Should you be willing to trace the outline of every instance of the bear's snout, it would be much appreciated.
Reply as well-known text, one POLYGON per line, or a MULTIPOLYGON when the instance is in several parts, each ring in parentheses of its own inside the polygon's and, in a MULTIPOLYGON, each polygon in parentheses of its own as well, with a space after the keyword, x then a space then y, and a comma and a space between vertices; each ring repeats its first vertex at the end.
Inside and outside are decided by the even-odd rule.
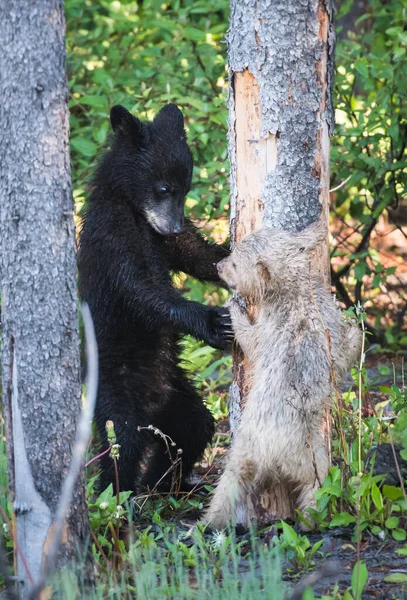
POLYGON ((184 232, 184 224, 181 220, 181 222, 175 224, 172 231, 173 234, 179 234, 184 232))
POLYGON ((223 274, 225 265, 223 260, 217 263, 217 270, 220 277, 222 277, 222 272, 223 274))

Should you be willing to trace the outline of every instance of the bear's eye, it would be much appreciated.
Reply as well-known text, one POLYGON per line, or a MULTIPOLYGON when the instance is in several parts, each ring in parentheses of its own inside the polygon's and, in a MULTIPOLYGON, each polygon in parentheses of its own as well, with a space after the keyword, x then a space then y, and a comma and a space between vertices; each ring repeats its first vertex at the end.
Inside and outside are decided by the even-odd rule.
POLYGON ((160 198, 164 200, 164 199, 168 198, 169 195, 174 193, 175 191, 173 186, 164 181, 159 181, 154 183, 154 191, 156 195, 160 198))

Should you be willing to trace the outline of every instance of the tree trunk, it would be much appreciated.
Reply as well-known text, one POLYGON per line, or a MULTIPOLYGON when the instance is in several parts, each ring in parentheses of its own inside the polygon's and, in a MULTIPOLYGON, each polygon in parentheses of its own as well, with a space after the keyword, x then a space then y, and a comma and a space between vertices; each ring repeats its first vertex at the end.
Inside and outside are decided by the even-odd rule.
MULTIPOLYGON (((14 504, 14 525, 17 542, 27 563, 32 579, 38 579, 50 536, 62 480, 67 472, 81 404, 81 393, 73 213, 70 175, 67 89, 65 73, 65 28, 63 2, 56 0, 9 1, 0 3, 0 118, 1 134, 0 157, 0 210, 2 321, 2 387, 6 421, 10 487, 14 504)), ((79 543, 89 534, 83 473, 76 490, 61 549, 60 561, 72 557, 79 543)), ((30 582, 20 556, 16 556, 16 571, 18 576, 30 582)), ((29 582, 23 592, 28 593, 29 582)))
MULTIPOLYGON (((231 0, 231 18, 229 38, 229 61, 230 75, 229 98, 229 153, 231 168, 231 237, 234 244, 245 235, 263 226, 273 226, 296 231, 301 230, 316 220, 322 211, 322 218, 328 221, 329 205, 329 137, 334 125, 332 89, 334 50, 333 10, 331 0, 274 0, 271 4, 266 0, 231 0)), ((293 516, 292 490, 287 485, 281 485, 261 495, 258 503, 257 514, 260 522, 293 516)), ((248 389, 247 363, 238 349, 234 357, 234 379, 230 395, 230 417, 232 434, 236 429, 248 389)), ((328 241, 319 251, 314 264, 316 270, 329 279, 329 250, 328 241)), ((330 414, 325 421, 326 441, 330 456, 330 414)))

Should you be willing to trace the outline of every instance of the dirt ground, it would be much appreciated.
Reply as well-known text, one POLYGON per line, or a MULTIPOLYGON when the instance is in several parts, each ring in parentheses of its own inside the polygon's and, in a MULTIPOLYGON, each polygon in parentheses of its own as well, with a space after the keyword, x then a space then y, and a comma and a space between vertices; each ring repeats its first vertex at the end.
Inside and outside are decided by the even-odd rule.
MULTIPOLYGON (((404 545, 390 538, 382 542, 375 537, 366 534, 362 540, 360 552, 360 558, 366 564, 368 571, 368 581, 362 597, 366 600, 381 599, 407 600, 407 583, 393 583, 385 581, 391 574, 393 578, 399 573, 405 580, 407 573, 407 557, 399 555, 395 551, 404 545)), ((351 541, 351 530, 337 528, 330 531, 322 536, 318 535, 309 536, 311 544, 322 538, 323 542, 321 549, 328 559, 338 561, 340 566, 340 573, 326 577, 313 587, 316 594, 329 594, 337 581, 342 592, 351 585, 352 570, 353 566, 358 559, 356 544, 351 541)), ((317 570, 321 565, 322 561, 317 559, 315 567, 317 570)))

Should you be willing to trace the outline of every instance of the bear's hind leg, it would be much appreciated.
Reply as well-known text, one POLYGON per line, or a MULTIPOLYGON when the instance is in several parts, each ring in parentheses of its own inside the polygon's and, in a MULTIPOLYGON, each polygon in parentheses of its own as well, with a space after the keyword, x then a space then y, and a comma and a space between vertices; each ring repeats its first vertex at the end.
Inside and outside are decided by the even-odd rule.
POLYGON ((237 433, 236 438, 230 452, 229 460, 225 470, 219 481, 209 507, 203 520, 214 528, 220 529, 230 525, 241 525, 246 528, 250 527, 253 516, 253 511, 249 504, 249 499, 255 495, 261 485, 263 472, 262 466, 255 457, 256 453, 253 447, 250 447, 249 441, 240 429, 237 433))
MULTIPOLYGON (((303 470, 298 489, 299 492, 297 502, 297 508, 303 513, 305 518, 310 524, 312 529, 315 525, 306 512, 308 508, 316 509, 315 493, 322 485, 328 473, 329 466, 329 462, 326 448, 321 434, 319 432, 312 435, 312 452, 310 452, 309 463, 303 470)), ((304 524, 300 522, 300 527, 305 531, 310 529, 304 524)))
MULTIPOLYGON (((195 463, 202 455, 207 445, 210 441, 214 433, 214 420, 210 412, 205 406, 202 400, 190 382, 186 379, 181 371, 175 383, 169 399, 152 418, 152 424, 172 439, 176 446, 170 448, 173 461, 177 458, 177 448, 183 451, 178 455, 181 459, 181 481, 177 482, 181 489, 188 489, 185 480, 191 472, 195 463)), ((156 445, 155 452, 150 462, 146 473, 142 481, 142 486, 154 489, 160 480, 159 489, 165 490, 169 489, 173 476, 171 462, 164 442, 156 445), (162 479, 167 470, 171 471, 162 479)))
MULTIPOLYGON (((244 492, 244 488, 240 489, 238 478, 232 470, 227 466, 218 483, 213 496, 209 507, 205 513, 202 521, 214 529, 223 529, 236 523, 235 512, 237 503, 243 501, 245 496, 244 492)), ((240 522, 244 516, 240 514, 240 522)))
MULTIPOLYGON (((102 378, 99 383, 98 396, 95 411, 95 419, 101 442, 101 452, 109 448, 105 425, 108 420, 113 421, 117 442, 120 446, 117 463, 119 479, 119 487, 121 491, 135 490, 136 480, 140 471, 140 463, 147 446, 151 442, 151 438, 143 432, 138 431, 138 426, 148 426, 148 420, 142 405, 133 397, 129 397, 127 392, 122 386, 104 382, 102 378)), ((100 490, 104 490, 111 482, 115 491, 116 476, 114 462, 107 452, 100 460, 102 470, 98 484, 100 490)))

